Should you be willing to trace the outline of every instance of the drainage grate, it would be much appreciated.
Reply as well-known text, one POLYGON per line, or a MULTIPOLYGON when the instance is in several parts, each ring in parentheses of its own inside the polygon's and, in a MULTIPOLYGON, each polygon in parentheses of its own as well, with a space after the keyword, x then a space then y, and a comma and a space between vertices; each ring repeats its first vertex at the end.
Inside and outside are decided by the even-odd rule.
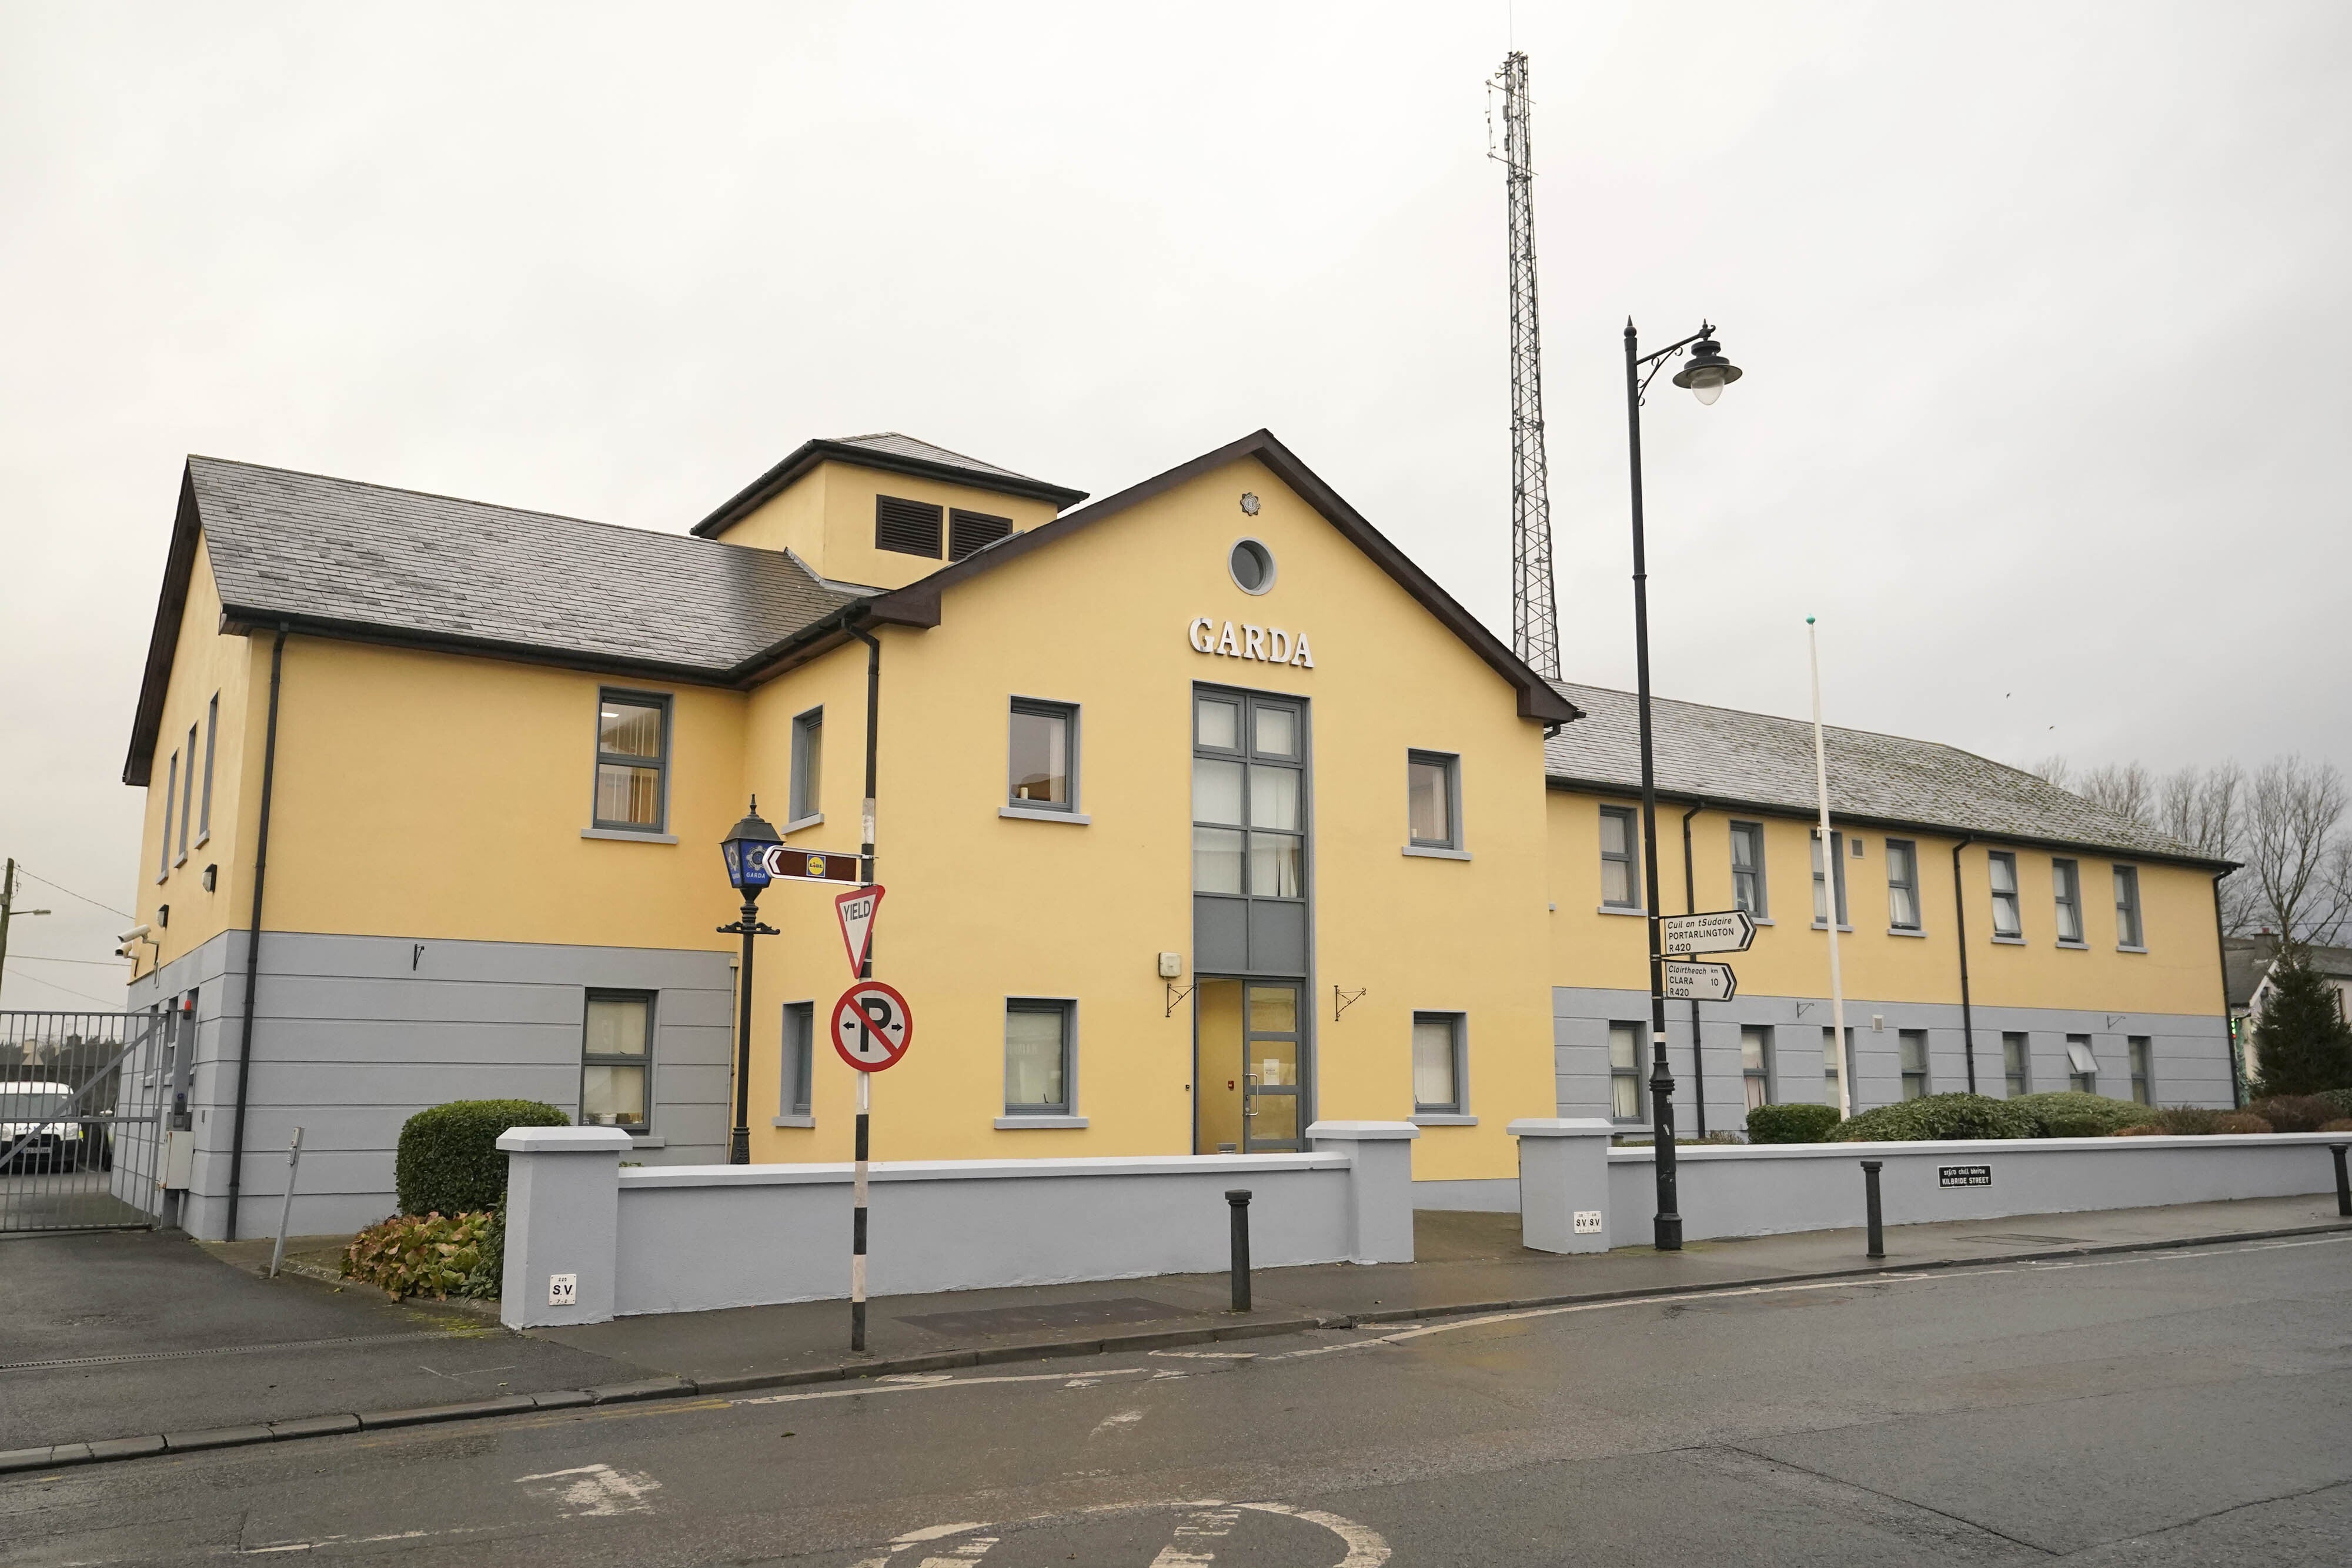
POLYGON ((1193 1311, 1140 1298, 1128 1297, 1026 1306, 902 1316, 901 1322, 941 1333, 990 1335, 1034 1330, 1065 1329, 1161 1321, 1200 1315, 1193 1311))
POLYGON ((77 1367, 213 1356, 338 1348, 418 1341, 486 1337, 488 1331, 461 1330, 415 1331, 373 1335, 188 1349, 0 1364, 0 1372, 77 1367))

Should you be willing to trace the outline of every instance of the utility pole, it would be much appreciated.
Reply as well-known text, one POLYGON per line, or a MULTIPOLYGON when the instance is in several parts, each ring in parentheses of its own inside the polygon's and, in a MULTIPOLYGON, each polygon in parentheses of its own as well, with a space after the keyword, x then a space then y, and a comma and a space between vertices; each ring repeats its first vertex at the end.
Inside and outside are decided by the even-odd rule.
POLYGON ((44 909, 18 911, 13 908, 16 862, 11 857, 5 861, 5 871, 0 871, 0 985, 5 985, 5 967, 10 923, 13 917, 19 915, 27 916, 50 915, 51 911, 44 909))
POLYGON ((1509 346, 1512 394, 1512 574, 1514 652, 1538 674, 1555 681, 1561 674, 1552 569, 1544 423, 1542 410, 1536 252, 1532 212, 1532 162, 1527 55, 1514 49, 1492 81, 1504 94, 1504 162, 1507 166, 1508 263, 1510 298, 1509 346))

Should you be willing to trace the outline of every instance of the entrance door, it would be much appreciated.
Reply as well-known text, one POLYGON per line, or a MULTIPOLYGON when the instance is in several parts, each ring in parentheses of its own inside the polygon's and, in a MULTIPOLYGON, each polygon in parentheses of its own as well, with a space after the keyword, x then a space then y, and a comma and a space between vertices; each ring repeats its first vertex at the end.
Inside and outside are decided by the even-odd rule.
POLYGON ((1197 1154, 1303 1150, 1304 1119, 1301 1023, 1302 987, 1298 982, 1204 977, 1196 988, 1196 1150, 1197 1154))

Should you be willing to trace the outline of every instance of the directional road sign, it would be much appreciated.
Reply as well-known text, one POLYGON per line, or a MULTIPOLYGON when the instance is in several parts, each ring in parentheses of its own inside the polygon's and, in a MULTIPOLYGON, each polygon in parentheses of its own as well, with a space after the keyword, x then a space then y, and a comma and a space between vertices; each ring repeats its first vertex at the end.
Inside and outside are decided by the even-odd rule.
POLYGON ((889 985, 866 978, 850 987, 836 1002, 831 1019, 831 1033, 837 1051, 847 1063, 864 1073, 887 1069, 902 1058, 911 1041, 913 1020, 907 1000, 889 985))
POLYGON ((880 885, 867 885, 836 895, 835 904, 853 977, 861 976, 870 946, 874 920, 886 889, 880 885))
POLYGON ((1729 965, 1711 962, 1691 963, 1669 962, 1664 965, 1665 994, 1668 998, 1723 1001, 1733 999, 1737 993, 1736 977, 1729 965))
POLYGON ((1758 929, 1753 918, 1746 911, 1735 910, 1661 917, 1662 953, 1668 955, 1748 951, 1758 929))
POLYGON ((770 877, 854 883, 861 881, 860 858, 855 854, 796 850, 785 845, 773 845, 759 852, 770 877))

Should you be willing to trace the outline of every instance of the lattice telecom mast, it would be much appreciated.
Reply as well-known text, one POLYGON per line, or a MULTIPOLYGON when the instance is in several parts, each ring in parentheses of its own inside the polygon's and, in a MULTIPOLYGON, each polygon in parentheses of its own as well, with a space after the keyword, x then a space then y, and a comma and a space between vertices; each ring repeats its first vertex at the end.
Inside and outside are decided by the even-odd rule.
POLYGON ((1514 49, 1492 81, 1503 93, 1509 244, 1512 490, 1513 648, 1539 674, 1559 677, 1559 637, 1553 581, 1541 389, 1536 254, 1532 209, 1532 162, 1527 55, 1514 49))

